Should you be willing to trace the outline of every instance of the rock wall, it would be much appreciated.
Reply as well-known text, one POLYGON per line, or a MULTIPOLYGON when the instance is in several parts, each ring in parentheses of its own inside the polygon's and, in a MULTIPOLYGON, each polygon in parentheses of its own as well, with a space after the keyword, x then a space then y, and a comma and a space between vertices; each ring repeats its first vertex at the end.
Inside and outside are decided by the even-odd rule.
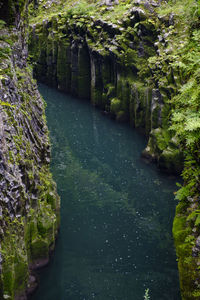
POLYGON ((34 269, 48 263, 50 252, 54 247, 59 224, 59 198, 56 192, 56 186, 49 171, 50 155, 50 145, 44 110, 45 104, 38 91, 36 83, 32 77, 32 71, 27 63, 27 28, 25 27, 26 1, 20 1, 20 13, 16 13, 15 6, 18 2, 10 1, 7 7, 12 13, 6 10, 6 5, 3 6, 5 14, 0 22, 0 33, 1 37, 0 46, 0 299, 26 299, 28 294, 33 291, 37 284, 33 273, 34 269))
POLYGON ((34 70, 36 78, 40 81, 54 86, 60 90, 67 92, 84 99, 90 99, 91 103, 120 122, 129 122, 132 126, 141 130, 149 137, 149 143, 143 154, 145 158, 156 161, 159 167, 166 171, 173 173, 180 173, 183 167, 181 151, 173 133, 168 132, 169 123, 167 119, 170 114, 170 109, 166 92, 153 83, 149 82, 150 71, 144 82, 141 70, 148 70, 147 61, 150 56, 157 53, 155 44, 158 38, 159 30, 152 21, 155 17, 153 8, 137 5, 129 10, 124 19, 116 24, 82 14, 74 16, 70 14, 54 16, 48 20, 44 18, 38 22, 31 24, 31 35, 29 43, 30 53, 35 64, 34 70))

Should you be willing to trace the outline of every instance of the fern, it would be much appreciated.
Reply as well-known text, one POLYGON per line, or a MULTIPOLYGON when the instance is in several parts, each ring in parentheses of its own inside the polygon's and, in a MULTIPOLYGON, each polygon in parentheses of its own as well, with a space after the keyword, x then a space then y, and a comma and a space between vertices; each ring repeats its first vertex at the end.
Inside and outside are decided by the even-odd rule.
POLYGON ((199 129, 200 129, 200 116, 197 115, 193 117, 192 116, 187 119, 185 123, 185 130, 192 131, 199 129))

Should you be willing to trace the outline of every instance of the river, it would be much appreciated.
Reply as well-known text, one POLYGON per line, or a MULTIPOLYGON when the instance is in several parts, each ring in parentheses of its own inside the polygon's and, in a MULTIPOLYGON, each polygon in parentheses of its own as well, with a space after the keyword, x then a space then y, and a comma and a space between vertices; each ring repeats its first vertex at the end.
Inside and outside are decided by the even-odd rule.
POLYGON ((39 272, 40 284, 38 289, 30 299, 35 300, 142 300, 147 289, 151 300, 180 300, 177 266, 171 231, 176 204, 173 193, 176 189, 177 178, 168 176, 159 172, 154 165, 147 165, 141 158, 141 151, 145 148, 146 142, 145 138, 126 124, 120 124, 110 119, 94 108, 86 101, 77 99, 59 92, 44 85, 40 85, 40 91, 47 103, 46 111, 52 146, 52 173, 58 187, 58 192, 61 198, 61 227, 54 254, 49 265, 39 272))

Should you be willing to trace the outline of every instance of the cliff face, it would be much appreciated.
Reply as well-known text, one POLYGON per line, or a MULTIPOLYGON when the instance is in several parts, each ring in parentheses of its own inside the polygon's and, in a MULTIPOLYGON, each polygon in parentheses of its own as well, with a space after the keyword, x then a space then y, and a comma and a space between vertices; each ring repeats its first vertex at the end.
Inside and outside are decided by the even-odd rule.
POLYGON ((39 80, 82 98, 89 98, 93 104, 114 117, 119 121, 128 121, 132 126, 142 129, 149 137, 148 144, 143 154, 147 158, 157 161, 158 165, 163 169, 178 173, 184 168, 183 175, 184 183, 175 196, 179 201, 174 222, 173 231, 179 268, 182 299, 199 299, 200 295, 199 266, 200 238, 199 195, 200 189, 199 176, 200 115, 199 111, 200 90, 199 85, 200 25, 200 2, 195 0, 157 1, 150 1, 136 0, 132 2, 126 1, 81 1, 77 2, 73 1, 66 3, 61 0, 54 0, 48 1, 43 0, 35 16, 31 22, 30 50, 35 67, 35 74, 39 80))
POLYGON ((27 33, 25 23, 27 1, 9 1, 9 5, 5 6, 6 1, 3 5, 3 13, 2 17, 6 22, 0 20, 0 147, 0 299, 26 299, 28 293, 35 289, 36 283, 31 270, 46 263, 49 258, 49 252, 53 249, 59 224, 59 198, 56 192, 56 187, 49 170, 50 154, 50 147, 44 109, 44 103, 40 96, 35 82, 32 78, 32 73, 27 63, 27 33))
MULTIPOLYGON (((168 103, 170 91, 166 91, 164 85, 160 86, 151 81, 151 70, 148 66, 148 59, 156 54, 158 37, 160 33, 159 20, 155 10, 158 4, 154 2, 137 1, 134 5, 122 3, 119 9, 112 2, 107 5, 101 3, 95 9, 89 4, 78 4, 74 7, 55 13, 49 17, 38 13, 31 23, 30 52, 36 65, 34 69, 36 77, 41 81, 56 87, 61 90, 82 98, 90 99, 91 103, 114 117, 117 121, 130 123, 134 127, 139 128, 150 137, 148 145, 143 154, 147 158, 156 161, 161 169, 179 174, 183 168, 181 151, 173 132, 167 130, 169 126, 170 107, 168 103), (122 14, 118 16, 121 8, 122 14), (96 10, 101 11, 97 15, 96 10)), ((168 73, 168 80, 173 83, 173 77, 168 73)))

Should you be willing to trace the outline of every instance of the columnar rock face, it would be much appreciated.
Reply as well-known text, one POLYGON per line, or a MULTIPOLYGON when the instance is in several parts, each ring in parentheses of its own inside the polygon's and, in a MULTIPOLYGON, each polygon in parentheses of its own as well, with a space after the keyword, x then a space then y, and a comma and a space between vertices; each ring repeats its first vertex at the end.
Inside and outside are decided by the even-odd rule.
POLYGON ((32 23, 29 49, 33 59, 37 63, 34 68, 35 75, 37 79, 81 98, 90 99, 91 103, 110 115, 120 122, 129 122, 133 127, 140 128, 146 135, 150 137, 148 145, 143 154, 146 158, 156 161, 161 168, 172 173, 180 173, 183 167, 181 151, 177 142, 173 139, 174 133, 166 133, 166 129, 170 126, 167 120, 170 110, 165 90, 153 84, 147 84, 151 74, 147 73, 146 83, 139 73, 146 68, 148 72, 147 59, 157 51, 155 44, 158 38, 159 31, 155 24, 154 8, 150 5, 146 8, 144 4, 141 9, 138 3, 134 8, 129 10, 123 20, 118 21, 118 25, 82 14, 68 15, 62 16, 58 14, 48 19, 43 19, 36 23, 32 23))
MULTIPOLYGON (((59 198, 56 192, 56 187, 49 170, 50 156, 50 147, 44 109, 44 103, 37 89, 37 85, 32 78, 32 72, 27 63, 27 56, 26 29, 24 25, 24 17, 26 13, 26 3, 21 1, 20 14, 11 13, 4 7, 6 24, 1 20, 0 31, 1 38, 0 47, 0 299, 26 299, 27 295, 35 288, 36 282, 32 270, 48 262, 50 252, 54 246, 59 224, 59 198), (12 23, 12 28, 8 26, 12 23)), ((15 1, 6 7, 15 9, 15 1)))

